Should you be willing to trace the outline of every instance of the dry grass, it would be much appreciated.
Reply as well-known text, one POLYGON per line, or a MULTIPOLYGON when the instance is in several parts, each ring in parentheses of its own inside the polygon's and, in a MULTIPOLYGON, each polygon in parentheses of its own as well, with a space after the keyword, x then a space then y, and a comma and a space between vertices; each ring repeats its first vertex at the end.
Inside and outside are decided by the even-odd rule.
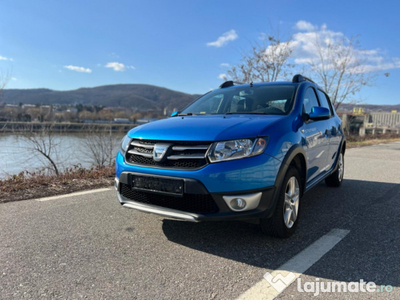
POLYGON ((44 197, 69 193, 84 190, 112 186, 115 175, 115 166, 101 167, 95 167, 88 169, 83 168, 79 166, 67 169, 58 176, 48 174, 44 171, 28 172, 26 171, 16 175, 11 176, 6 179, 0 181, 0 203, 44 197))
POLYGON ((346 137, 347 139, 347 148, 353 148, 367 146, 379 144, 384 143, 388 143, 396 141, 400 141, 400 135, 396 134, 394 134, 388 133, 390 134, 373 135, 375 136, 369 135, 367 135, 363 137, 361 137, 357 135, 350 135, 346 137))

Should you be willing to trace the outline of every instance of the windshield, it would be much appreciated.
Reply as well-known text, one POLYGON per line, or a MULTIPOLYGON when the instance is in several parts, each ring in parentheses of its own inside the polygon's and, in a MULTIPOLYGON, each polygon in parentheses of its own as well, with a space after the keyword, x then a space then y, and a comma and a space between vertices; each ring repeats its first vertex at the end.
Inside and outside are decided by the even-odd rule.
POLYGON ((254 114, 276 114, 281 115, 286 114, 291 110, 296 86, 292 85, 271 85, 267 86, 241 86, 230 88, 224 88, 215 90, 203 96, 183 110, 181 114, 254 114))

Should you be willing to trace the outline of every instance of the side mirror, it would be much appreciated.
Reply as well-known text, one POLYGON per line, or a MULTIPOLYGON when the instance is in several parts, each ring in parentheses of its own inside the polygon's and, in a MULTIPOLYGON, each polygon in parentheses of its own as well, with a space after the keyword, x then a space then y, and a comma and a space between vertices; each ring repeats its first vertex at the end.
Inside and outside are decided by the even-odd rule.
POLYGON ((316 106, 312 108, 311 112, 308 116, 310 120, 318 121, 319 120, 325 120, 330 118, 330 110, 324 107, 323 107, 316 106))
POLYGON ((172 113, 171 116, 172 117, 174 117, 178 115, 179 113, 179 111, 176 111, 172 113))

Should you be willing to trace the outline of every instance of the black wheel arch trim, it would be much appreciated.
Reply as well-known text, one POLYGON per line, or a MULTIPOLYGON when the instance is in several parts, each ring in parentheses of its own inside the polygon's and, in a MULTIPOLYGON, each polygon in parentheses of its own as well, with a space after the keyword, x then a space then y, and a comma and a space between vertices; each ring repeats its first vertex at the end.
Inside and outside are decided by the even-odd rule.
MULTIPOLYGON (((344 137, 341 142, 339 149, 340 149, 338 153, 342 153, 342 151, 344 155, 345 154, 346 148, 346 141, 345 137, 344 137)), ((335 167, 332 172, 335 172, 337 170, 339 165, 338 164, 338 159, 339 155, 337 155, 335 163, 335 167)))
POLYGON ((302 171, 305 171, 305 177, 306 178, 302 178, 302 187, 301 192, 303 195, 305 188, 307 172, 307 163, 305 150, 298 144, 292 146, 286 154, 282 162, 275 181, 275 186, 272 204, 272 207, 266 211, 267 214, 263 217, 268 218, 272 216, 275 210, 282 183, 287 172, 290 166, 294 160, 296 156, 300 154, 303 158, 305 166, 305 170, 298 170, 301 177, 303 177, 302 171))

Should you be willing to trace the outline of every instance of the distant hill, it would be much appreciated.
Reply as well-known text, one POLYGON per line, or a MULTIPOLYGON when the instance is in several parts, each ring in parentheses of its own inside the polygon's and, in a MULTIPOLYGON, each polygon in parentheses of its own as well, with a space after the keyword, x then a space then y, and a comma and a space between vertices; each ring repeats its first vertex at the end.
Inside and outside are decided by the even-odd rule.
MULTIPOLYGON (((170 110, 175 108, 181 109, 201 95, 188 94, 156 86, 143 84, 119 84, 117 85, 109 85, 90 88, 81 88, 76 90, 64 91, 58 91, 47 89, 4 89, 0 97, 0 102, 15 104, 49 104, 72 105, 80 104, 89 105, 99 105, 113 107, 123 107, 136 108, 140 110, 156 109, 159 110, 166 107, 170 110)), ((364 108, 366 112, 389 112, 393 110, 400 111, 400 104, 394 105, 346 104, 342 104, 337 111, 342 112, 352 112, 354 106, 364 108)))
POLYGON ((1 95, 1 102, 13 104, 49 104, 72 105, 80 104, 87 105, 99 105, 113 107, 125 107, 136 108, 140 110, 155 109, 162 109, 166 107, 170 109, 176 108, 181 109, 189 103, 199 97, 199 95, 192 95, 155 86, 142 84, 119 84, 117 85, 109 85, 90 88, 81 88, 76 90, 64 91, 58 91, 47 89, 4 89, 1 95))

